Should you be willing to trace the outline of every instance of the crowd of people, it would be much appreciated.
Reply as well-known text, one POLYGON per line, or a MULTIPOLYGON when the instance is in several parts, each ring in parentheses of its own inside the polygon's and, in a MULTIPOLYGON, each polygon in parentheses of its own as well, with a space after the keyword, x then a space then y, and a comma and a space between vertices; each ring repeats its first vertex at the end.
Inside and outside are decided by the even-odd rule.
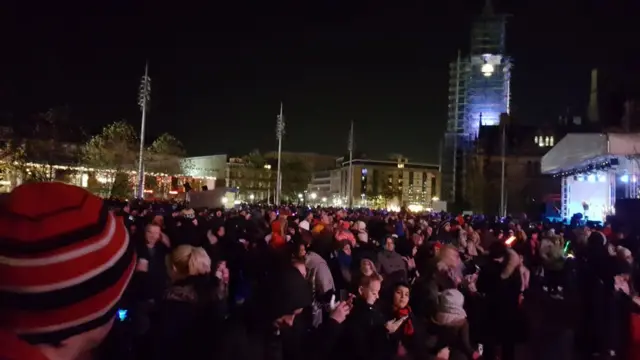
POLYGON ((639 304, 635 257, 640 249, 637 236, 631 231, 606 225, 531 223, 525 217, 501 219, 433 213, 392 212, 363 209, 251 206, 228 209, 192 209, 180 203, 104 201, 81 188, 57 183, 34 183, 21 186, 0 199, 0 360, 145 359, 300 360, 541 359, 640 359, 635 314, 639 304))

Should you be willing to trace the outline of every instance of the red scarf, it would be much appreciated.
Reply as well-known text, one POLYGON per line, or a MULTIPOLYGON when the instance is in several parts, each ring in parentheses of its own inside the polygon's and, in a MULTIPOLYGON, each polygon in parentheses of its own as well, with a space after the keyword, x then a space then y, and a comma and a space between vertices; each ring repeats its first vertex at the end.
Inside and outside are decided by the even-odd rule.
POLYGON ((411 309, 408 305, 406 308, 397 310, 395 314, 396 318, 401 318, 407 316, 407 318, 404 323, 403 328, 404 326, 404 334, 408 336, 412 336, 414 333, 414 328, 410 317, 411 309))

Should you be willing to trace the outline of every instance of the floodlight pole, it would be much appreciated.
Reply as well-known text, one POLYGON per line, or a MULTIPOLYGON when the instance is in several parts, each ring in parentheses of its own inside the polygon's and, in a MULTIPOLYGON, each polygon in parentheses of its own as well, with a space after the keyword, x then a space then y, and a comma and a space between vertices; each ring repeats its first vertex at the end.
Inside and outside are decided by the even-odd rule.
POLYGON ((147 107, 150 100, 151 80, 148 75, 149 62, 147 61, 145 65, 145 72, 143 78, 142 76, 139 92, 138 103, 141 109, 141 114, 140 146, 139 153, 138 182, 137 197, 143 200, 144 196, 144 158, 145 130, 147 107))
POLYGON ((277 177, 276 182, 275 203, 278 207, 280 205, 281 195, 282 176, 281 173, 281 160, 282 144, 282 140, 285 130, 285 124, 283 112, 283 104, 281 101, 280 112, 277 118, 276 134, 278 142, 278 150, 277 177))

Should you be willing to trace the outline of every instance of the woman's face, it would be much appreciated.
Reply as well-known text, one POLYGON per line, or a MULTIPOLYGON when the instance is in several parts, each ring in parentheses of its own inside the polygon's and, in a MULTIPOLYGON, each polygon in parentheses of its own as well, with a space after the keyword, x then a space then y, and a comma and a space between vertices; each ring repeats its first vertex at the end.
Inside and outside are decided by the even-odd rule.
POLYGON ((398 286, 395 290, 393 297, 393 305, 395 308, 402 309, 406 308, 408 305, 410 297, 410 293, 409 288, 408 288, 404 286, 398 286))
POLYGON ((224 271, 222 270, 227 269, 226 265, 226 261, 222 261, 218 262, 218 264, 216 268, 217 271, 224 271))
POLYGON ((349 256, 351 256, 352 252, 351 251, 351 246, 348 244, 346 244, 342 249, 345 254, 349 256))
POLYGON ((296 254, 298 259, 304 260, 306 256, 307 253, 306 248, 303 244, 300 244, 298 248, 297 254, 296 254))
POLYGON ((374 271, 374 270, 370 261, 364 260, 360 262, 362 263, 361 264, 360 268, 363 275, 368 276, 372 275, 374 271))

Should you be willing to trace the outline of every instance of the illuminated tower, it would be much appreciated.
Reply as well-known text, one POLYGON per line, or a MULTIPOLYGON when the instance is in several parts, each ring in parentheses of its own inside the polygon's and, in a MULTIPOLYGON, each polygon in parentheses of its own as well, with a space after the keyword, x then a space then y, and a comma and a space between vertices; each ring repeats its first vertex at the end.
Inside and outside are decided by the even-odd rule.
POLYGON ((466 185, 470 163, 470 156, 481 125, 486 126, 499 126, 500 113, 509 113, 510 93, 510 74, 512 65, 505 51, 506 15, 495 14, 490 0, 487 0, 483 12, 472 25, 470 47, 467 54, 458 53, 458 59, 450 64, 449 107, 442 160, 443 198, 450 203, 462 203, 467 200, 466 185))

